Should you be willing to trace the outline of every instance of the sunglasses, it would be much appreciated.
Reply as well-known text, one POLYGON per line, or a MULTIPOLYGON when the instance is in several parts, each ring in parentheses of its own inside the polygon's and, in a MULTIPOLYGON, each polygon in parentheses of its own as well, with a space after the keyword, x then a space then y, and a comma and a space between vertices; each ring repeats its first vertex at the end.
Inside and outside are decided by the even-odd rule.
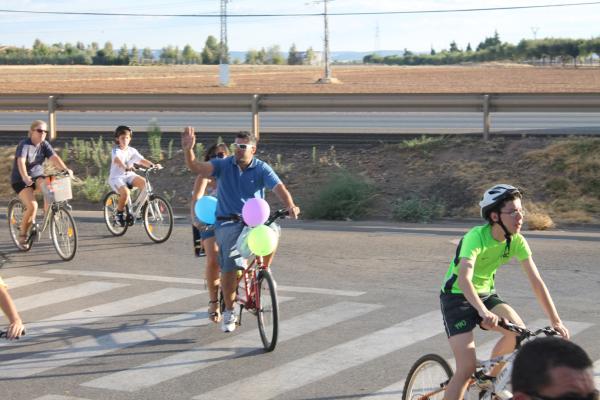
POLYGON ((44 133, 46 133, 47 135, 48 131, 46 130, 44 130, 40 128, 36 128, 35 131, 41 134, 44 133))
POLYGON ((246 149, 254 147, 254 145, 252 144, 246 144, 234 143, 234 144, 238 149, 242 150, 246 150, 246 149))
POLYGON ((210 157, 211 159, 218 158, 220 159, 225 158, 225 153, 223 152, 219 152, 215 154, 214 154, 210 157))

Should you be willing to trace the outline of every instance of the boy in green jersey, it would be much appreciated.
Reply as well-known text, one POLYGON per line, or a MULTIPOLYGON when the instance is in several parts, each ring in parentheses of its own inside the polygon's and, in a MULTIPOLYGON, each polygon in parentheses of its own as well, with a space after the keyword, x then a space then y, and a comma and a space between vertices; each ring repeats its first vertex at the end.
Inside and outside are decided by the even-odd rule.
POLYGON ((456 360, 456 371, 449 383, 444 396, 446 400, 455 400, 462 399, 469 379, 475 370, 476 356, 473 330, 479 322, 483 328, 500 332, 503 336, 495 346, 492 352, 493 357, 512 352, 516 345, 516 335, 497 326, 499 319, 504 318, 518 325, 523 325, 523 321, 515 311, 496 294, 494 280, 497 268, 509 262, 514 256, 518 259, 529 280, 535 295, 550 320, 553 327, 565 338, 570 337, 567 328, 563 325, 546 286, 541 277, 531 255, 531 251, 525 239, 520 232, 522 226, 524 214, 521 202, 522 194, 518 189, 510 185, 500 184, 486 190, 480 203, 482 217, 489 222, 485 225, 474 227, 463 237, 458 246, 455 257, 446 274, 441 289, 440 299, 445 328, 456 360))

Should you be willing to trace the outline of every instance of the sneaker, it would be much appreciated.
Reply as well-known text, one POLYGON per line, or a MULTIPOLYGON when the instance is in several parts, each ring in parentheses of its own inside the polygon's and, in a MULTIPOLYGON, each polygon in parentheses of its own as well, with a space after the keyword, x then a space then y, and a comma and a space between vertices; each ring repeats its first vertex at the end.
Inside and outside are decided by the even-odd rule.
POLYGON ((226 310, 223 312, 222 323, 222 328, 223 332, 233 332, 236 328, 237 317, 234 310, 226 310))
POLYGON ((118 224, 122 227, 126 226, 125 225, 125 220, 123 212, 117 212, 116 216, 116 220, 118 224))

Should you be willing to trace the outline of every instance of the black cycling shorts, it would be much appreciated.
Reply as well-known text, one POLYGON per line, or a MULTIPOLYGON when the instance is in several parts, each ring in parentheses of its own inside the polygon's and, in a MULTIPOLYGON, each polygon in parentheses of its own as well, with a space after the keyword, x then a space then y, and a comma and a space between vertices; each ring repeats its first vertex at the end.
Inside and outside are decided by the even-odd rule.
MULTIPOLYGON (((22 181, 16 183, 12 183, 12 187, 14 191, 18 194, 24 189, 27 187, 25 183, 22 181)), ((35 191, 36 189, 36 179, 33 179, 33 183, 30 187, 35 191)))
MULTIPOLYGON (((441 293, 440 296, 441 309, 446 333, 448 337, 463 333, 470 332, 476 327, 480 320, 479 314, 471 304, 466 299, 463 294, 451 294, 441 293)), ((499 304, 507 304, 496 294, 480 295, 480 297, 488 311, 491 310, 499 304)))

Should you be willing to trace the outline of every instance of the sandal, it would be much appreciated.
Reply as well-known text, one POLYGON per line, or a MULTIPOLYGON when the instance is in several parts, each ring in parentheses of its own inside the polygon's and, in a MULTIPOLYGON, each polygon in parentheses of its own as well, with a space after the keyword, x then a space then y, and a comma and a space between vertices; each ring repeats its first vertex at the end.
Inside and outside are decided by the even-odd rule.
POLYGON ((20 247, 23 249, 27 249, 29 245, 28 240, 28 235, 24 235, 20 234, 18 236, 19 247, 20 247))
POLYGON ((208 303, 208 316, 211 321, 216 323, 220 321, 221 317, 220 309, 218 300, 210 300, 208 303))

